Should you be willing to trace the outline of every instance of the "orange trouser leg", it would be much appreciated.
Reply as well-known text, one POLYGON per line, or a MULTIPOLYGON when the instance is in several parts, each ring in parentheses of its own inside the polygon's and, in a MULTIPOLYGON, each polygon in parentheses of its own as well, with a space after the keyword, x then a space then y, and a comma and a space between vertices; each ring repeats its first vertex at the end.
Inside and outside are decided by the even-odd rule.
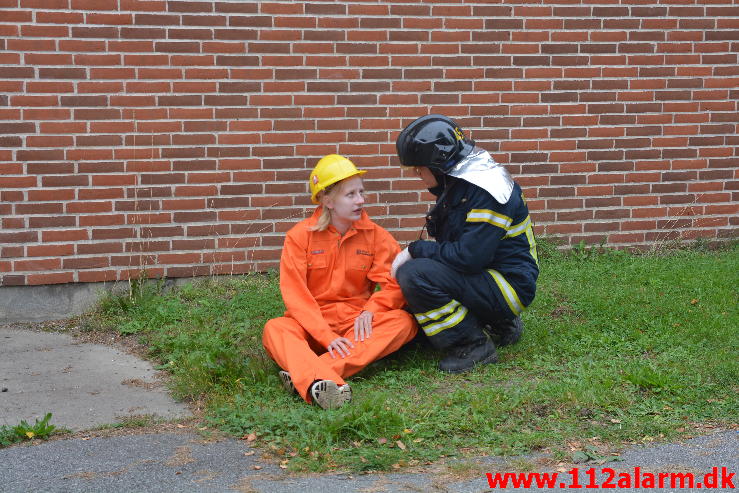
POLYGON ((345 382, 341 376, 328 364, 317 355, 313 348, 320 351, 320 346, 296 320, 288 317, 281 317, 267 321, 263 334, 263 344, 267 352, 280 367, 290 373, 293 382, 298 392, 306 402, 312 402, 308 393, 310 385, 316 380, 331 380, 342 386, 345 382))
POLYGON ((341 377, 346 378, 355 374, 371 363, 397 350, 416 336, 417 325, 413 317, 407 312, 403 310, 391 310, 393 311, 375 313, 373 320, 372 332, 371 336, 363 341, 354 341, 354 334, 353 321, 349 327, 335 328, 333 329, 353 342, 355 347, 350 350, 350 355, 344 358, 337 356, 333 359, 329 353, 322 354, 318 359, 328 366, 341 377))

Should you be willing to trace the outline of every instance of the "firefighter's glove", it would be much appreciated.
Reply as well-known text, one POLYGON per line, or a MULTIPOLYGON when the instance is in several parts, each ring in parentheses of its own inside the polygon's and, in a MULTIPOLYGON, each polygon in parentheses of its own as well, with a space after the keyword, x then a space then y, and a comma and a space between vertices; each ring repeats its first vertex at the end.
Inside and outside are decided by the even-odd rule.
POLYGON ((399 253, 397 255, 393 261, 391 267, 391 276, 395 278, 398 268, 406 262, 412 258, 407 247, 399 253))

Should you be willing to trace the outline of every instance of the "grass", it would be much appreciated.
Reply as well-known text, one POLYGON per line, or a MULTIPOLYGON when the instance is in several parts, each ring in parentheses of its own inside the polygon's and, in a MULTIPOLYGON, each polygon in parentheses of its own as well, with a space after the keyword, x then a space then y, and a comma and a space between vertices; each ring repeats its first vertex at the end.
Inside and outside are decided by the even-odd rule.
POLYGON ((276 274, 201 280, 164 292, 161 284, 134 283, 129 293, 105 298, 87 320, 89 326, 138 335, 156 360, 172 374, 173 389, 178 397, 205 400, 209 424, 237 436, 256 436, 256 442, 293 470, 384 470, 436 460, 441 456, 514 455, 548 448, 558 460, 572 460, 573 449, 597 458, 625 443, 669 439, 695 432, 697 424, 736 425, 739 406, 739 355, 737 350, 739 257, 736 245, 714 253, 701 248, 640 255, 581 247, 564 254, 545 242, 541 250, 541 274, 536 301, 523 317, 527 328, 520 344, 500 350, 500 362, 462 375, 442 375, 436 368, 439 355, 423 343, 413 343, 351 378, 355 401, 339 410, 323 411, 284 391, 278 379, 276 365, 266 357, 261 346, 261 330, 267 319, 281 315, 283 309, 276 274))

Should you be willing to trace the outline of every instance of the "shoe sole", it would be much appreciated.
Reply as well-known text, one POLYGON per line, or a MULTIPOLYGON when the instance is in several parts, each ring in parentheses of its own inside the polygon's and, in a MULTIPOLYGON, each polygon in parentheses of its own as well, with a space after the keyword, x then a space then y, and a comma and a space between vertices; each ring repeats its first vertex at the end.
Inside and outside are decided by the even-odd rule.
POLYGON ((280 371, 279 374, 283 387, 289 392, 298 393, 292 381, 290 374, 286 371, 280 371))
POLYGON ((494 352, 486 358, 480 361, 475 363, 471 367, 465 368, 454 370, 446 370, 439 367, 439 370, 445 373, 456 374, 462 373, 473 370, 475 367, 488 364, 493 364, 498 361, 498 357, 497 352, 494 352))
POLYGON ((316 383, 312 386, 310 391, 312 399, 317 405, 323 409, 336 409, 351 401, 351 388, 346 384, 339 386, 334 382, 329 380, 323 380, 316 383))

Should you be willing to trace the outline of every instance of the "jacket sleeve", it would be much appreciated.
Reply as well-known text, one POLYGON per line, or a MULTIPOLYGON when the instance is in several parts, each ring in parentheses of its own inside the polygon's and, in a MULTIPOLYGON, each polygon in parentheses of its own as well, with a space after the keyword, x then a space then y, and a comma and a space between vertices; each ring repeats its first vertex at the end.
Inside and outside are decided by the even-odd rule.
POLYGON ((455 241, 444 241, 438 242, 419 240, 409 244, 409 252, 413 258, 430 258, 441 262, 463 273, 474 273, 481 272, 487 266, 491 264, 498 246, 510 227, 512 220, 508 215, 507 207, 497 202, 486 192, 474 194, 470 199, 470 209, 466 216, 458 219, 464 221, 461 234, 455 241))
POLYGON ((405 299, 397 282, 390 274, 391 265, 396 255, 400 252, 400 248, 396 240, 385 230, 378 226, 375 233, 375 254, 373 263, 368 273, 369 280, 379 285, 380 290, 373 293, 365 304, 363 309, 374 313, 388 311, 402 308, 406 303, 405 299))
POLYGON ((294 318, 309 334, 326 348, 338 336, 331 329, 323 317, 319 305, 307 287, 307 256, 308 240, 306 236, 290 230, 286 237, 281 256, 280 267, 280 287, 283 299, 290 317, 294 318))

